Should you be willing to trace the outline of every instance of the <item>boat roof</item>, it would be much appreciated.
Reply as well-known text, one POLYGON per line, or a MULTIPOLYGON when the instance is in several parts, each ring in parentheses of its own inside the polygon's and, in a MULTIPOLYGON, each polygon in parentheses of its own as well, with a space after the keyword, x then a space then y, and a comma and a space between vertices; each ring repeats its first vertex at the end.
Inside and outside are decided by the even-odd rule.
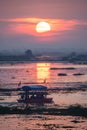
POLYGON ((28 90, 46 90, 48 88, 46 86, 40 85, 34 85, 30 86, 23 86, 22 85, 21 90, 25 91, 28 90))

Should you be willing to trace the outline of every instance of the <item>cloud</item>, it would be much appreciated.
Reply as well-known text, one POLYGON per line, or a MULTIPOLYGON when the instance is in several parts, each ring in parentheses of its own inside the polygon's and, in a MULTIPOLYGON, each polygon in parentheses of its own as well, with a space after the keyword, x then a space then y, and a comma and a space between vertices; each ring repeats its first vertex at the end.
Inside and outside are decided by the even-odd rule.
POLYGON ((82 25, 86 26, 87 25, 87 21, 70 20, 58 19, 50 19, 34 18, 14 18, 12 19, 0 19, 0 26, 1 24, 0 28, 1 32, 0 30, 0 34, 15 35, 22 34, 35 36, 39 37, 38 36, 40 37, 41 35, 41 37, 46 36, 51 36, 56 34, 60 34, 61 32, 70 31, 68 30, 73 30, 77 29, 77 26, 84 26, 82 25), (47 33, 38 34, 36 31, 36 24, 41 21, 45 21, 49 23, 51 27, 51 31, 47 33))
POLYGON ((33 18, 14 18, 12 19, 0 19, 0 49, 4 49, 5 48, 9 49, 13 48, 17 49, 22 49, 22 50, 27 48, 36 49, 40 48, 49 49, 50 47, 51 51, 53 48, 54 50, 58 48, 58 50, 61 50, 66 49, 66 50, 71 48, 71 50, 76 48, 77 49, 79 50, 79 48, 82 49, 80 48, 86 49, 87 47, 87 36, 86 38, 87 30, 87 21, 72 20, 60 19, 51 19, 33 18), (41 21, 45 21, 49 23, 51 27, 51 31, 46 33, 42 33, 42 34, 36 32, 35 28, 37 23, 41 21))

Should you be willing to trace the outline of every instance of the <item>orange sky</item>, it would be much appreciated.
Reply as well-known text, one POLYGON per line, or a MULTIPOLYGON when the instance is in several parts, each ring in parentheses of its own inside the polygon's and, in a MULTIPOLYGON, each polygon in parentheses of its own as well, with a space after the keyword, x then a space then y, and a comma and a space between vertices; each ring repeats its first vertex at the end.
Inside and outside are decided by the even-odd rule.
POLYGON ((87 40, 86 36, 87 32, 87 13, 86 15, 87 9, 87 0, 31 0, 20 0, 22 1, 14 0, 16 1, 10 0, 2 0, 4 1, 0 1, 0 49, 2 50, 6 49, 10 50, 15 49, 19 49, 23 50, 28 48, 32 49, 36 49, 41 48, 45 50, 47 49, 54 50, 64 50, 62 49, 69 50, 73 50, 71 51, 78 50, 86 50, 87 46, 87 40), (47 32, 41 34, 36 32, 36 27, 37 23, 43 21, 44 21, 49 23, 51 27, 51 31, 47 32))
POLYGON ((78 25, 87 25, 87 22, 81 21, 81 22, 77 20, 71 20, 55 19, 47 19, 43 18, 45 19, 39 18, 14 18, 12 19, 0 19, 1 22, 9 23, 8 26, 8 30, 10 35, 12 35, 16 33, 17 34, 25 34, 29 35, 40 36, 40 35, 42 36, 46 36, 47 34, 48 33, 40 34, 39 32, 39 35, 37 31, 36 33, 36 27, 37 23, 41 22, 42 21, 48 22, 51 27, 51 31, 49 31, 49 36, 52 36, 54 33, 67 30, 75 30, 75 26, 78 25))

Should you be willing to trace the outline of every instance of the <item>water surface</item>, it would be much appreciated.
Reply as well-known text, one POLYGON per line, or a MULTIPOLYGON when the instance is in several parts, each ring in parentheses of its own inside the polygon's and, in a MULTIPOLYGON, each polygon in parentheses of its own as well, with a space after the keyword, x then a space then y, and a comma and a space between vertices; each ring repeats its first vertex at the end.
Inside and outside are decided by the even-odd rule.
MULTIPOLYGON (((86 88, 83 92, 82 89, 85 85, 87 88, 87 65, 79 65, 64 63, 52 63, 48 62, 50 63, 29 63, 9 64, 4 64, 0 65, 0 88, 18 88, 22 86, 23 85, 29 85, 34 84, 32 85, 39 84, 46 85, 47 87, 52 89, 55 88, 64 88, 64 90, 58 91, 59 90, 51 91, 50 95, 53 99, 54 103, 53 105, 55 106, 57 105, 59 107, 66 107, 72 105, 76 105, 76 104, 80 105, 84 107, 87 107, 87 90, 86 88), (67 67, 72 67, 76 69, 67 70, 69 69, 49 69, 52 68, 69 68, 67 67), (68 75, 66 76, 58 76, 59 73, 65 73, 68 75), (83 75, 74 76, 75 73, 82 73, 83 75), (68 90, 67 88, 74 88, 73 91, 68 90), (77 90, 75 90, 75 88, 80 88, 77 90), (19 87, 19 85, 20 81, 21 83, 19 87)), ((5 116, 0 116, 0 128, 2 128, 2 130, 16 130, 14 129, 23 130, 47 130, 51 129, 56 130, 60 129, 61 130, 67 130, 71 129, 82 130, 82 129, 86 130, 87 128, 87 121, 86 119, 81 117, 63 116, 58 116, 34 115, 3 115, 5 116)), ((0 93, 0 105, 10 105, 14 103, 18 104, 17 103, 18 96, 17 93, 11 92, 13 93, 10 93, 3 95, 3 93, 0 93)))

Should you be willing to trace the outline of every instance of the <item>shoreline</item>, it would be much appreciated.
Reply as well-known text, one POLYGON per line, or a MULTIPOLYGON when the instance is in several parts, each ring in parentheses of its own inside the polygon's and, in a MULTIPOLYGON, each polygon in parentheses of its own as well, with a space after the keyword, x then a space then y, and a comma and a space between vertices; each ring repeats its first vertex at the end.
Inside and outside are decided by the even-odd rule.
POLYGON ((43 62, 48 63, 63 63, 74 64, 83 65, 87 65, 87 61, 78 61, 74 62, 61 60, 31 60, 29 61, 0 61, 0 65, 5 64, 12 64, 10 65, 18 64, 23 63, 21 64, 28 63, 45 63, 43 62))

